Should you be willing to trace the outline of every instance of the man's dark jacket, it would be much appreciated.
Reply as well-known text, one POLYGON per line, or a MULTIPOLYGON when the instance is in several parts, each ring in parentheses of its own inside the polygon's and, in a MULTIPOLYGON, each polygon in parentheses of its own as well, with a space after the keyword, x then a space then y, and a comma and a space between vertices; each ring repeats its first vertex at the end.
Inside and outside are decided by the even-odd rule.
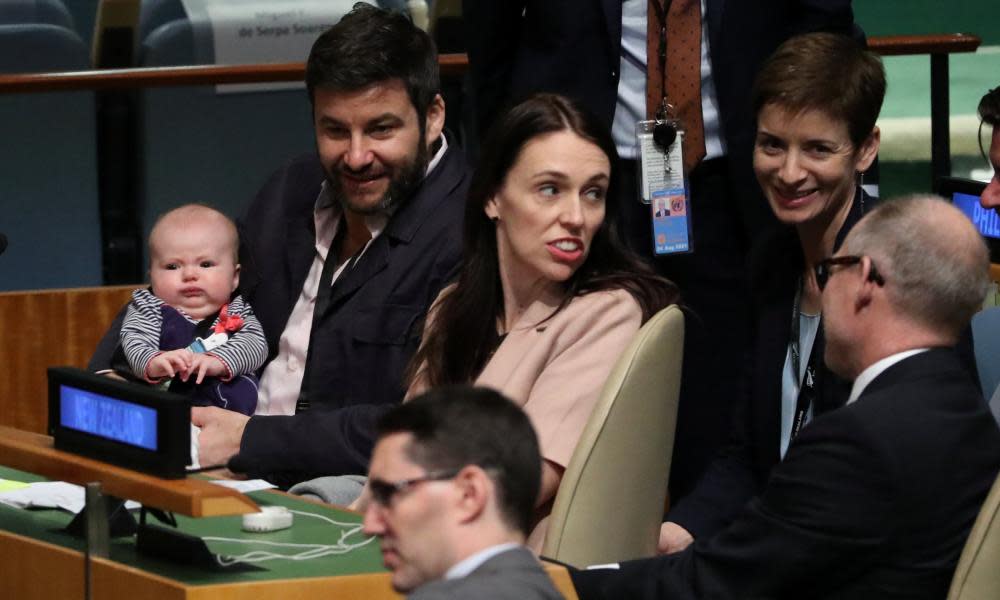
POLYGON ((944 599, 965 540, 1000 467, 1000 432, 975 382, 952 349, 938 348, 904 359, 877 376, 854 403, 818 417, 794 439, 784 461, 775 468, 762 496, 752 501, 730 526, 715 536, 698 540, 683 553, 623 563, 619 571, 578 572, 572 576, 581 598, 677 599, 712 598, 879 598, 944 599))
MULTIPOLYGON (((403 373, 420 340, 424 317, 430 305, 456 272, 461 254, 461 230, 468 179, 464 157, 453 145, 415 193, 396 210, 382 234, 374 240, 354 266, 337 280, 327 310, 315 317, 301 391, 309 398, 310 410, 291 416, 263 416, 250 419, 243 436, 239 454, 231 460, 231 469, 286 484, 320 475, 365 474, 374 440, 374 421, 404 397, 403 373)), ((315 255, 314 206, 324 177, 316 156, 306 156, 293 162, 270 178, 240 222, 241 291, 259 318, 268 340, 271 359, 277 354, 278 341, 299 295, 315 255)))

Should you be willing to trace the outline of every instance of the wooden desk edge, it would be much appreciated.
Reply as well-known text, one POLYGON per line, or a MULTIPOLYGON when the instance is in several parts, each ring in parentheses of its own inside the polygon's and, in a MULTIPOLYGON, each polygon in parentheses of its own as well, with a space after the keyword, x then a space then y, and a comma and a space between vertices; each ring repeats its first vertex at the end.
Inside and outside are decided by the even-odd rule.
MULTIPOLYGON (((264 581, 245 581, 199 585, 186 584, 133 567, 105 559, 95 559, 95 591, 102 600, 129 600, 138 594, 146 600, 209 600, 222 597, 232 600, 281 600, 291 597, 342 597, 386 600, 402 598, 391 589, 390 573, 375 573, 268 580, 264 581)), ((568 600, 579 600, 566 567, 545 563, 544 568, 558 590, 568 600)))
POLYGON ((259 511, 255 502, 240 492, 199 479, 186 479, 170 480, 140 473, 96 460, 55 449, 51 437, 0 425, 0 464, 53 479, 82 485, 96 481, 101 483, 103 493, 140 502, 146 505, 193 517, 233 515, 259 511))
POLYGON ((568 571, 564 566, 548 563, 543 563, 545 570, 559 592, 568 600, 579 600, 577 595, 568 571))

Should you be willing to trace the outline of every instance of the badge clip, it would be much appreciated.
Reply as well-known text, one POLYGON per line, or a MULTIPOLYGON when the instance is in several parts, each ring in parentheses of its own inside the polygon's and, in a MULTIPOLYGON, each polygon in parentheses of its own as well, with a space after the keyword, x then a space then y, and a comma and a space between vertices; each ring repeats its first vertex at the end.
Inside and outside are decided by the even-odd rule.
POLYGON ((690 252, 694 249, 690 233, 690 219, 689 190, 683 167, 683 146, 684 130, 680 119, 675 116, 674 107, 664 100, 652 120, 639 121, 636 126, 636 138, 639 160, 639 201, 650 206, 651 224, 653 231, 653 250, 655 255, 665 255, 690 252))

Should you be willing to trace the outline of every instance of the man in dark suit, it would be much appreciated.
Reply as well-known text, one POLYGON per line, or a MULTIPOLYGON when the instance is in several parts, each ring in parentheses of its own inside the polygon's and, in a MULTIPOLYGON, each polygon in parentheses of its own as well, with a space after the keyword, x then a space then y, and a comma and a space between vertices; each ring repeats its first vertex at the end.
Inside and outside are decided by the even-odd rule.
POLYGON ((541 479, 541 461, 537 438, 528 418, 515 404, 491 389, 456 386, 437 389, 412 400, 384 415, 378 423, 379 436, 372 457, 363 527, 366 534, 379 536, 384 563, 392 573, 392 584, 395 590, 420 600, 476 599, 545 600, 562 598, 524 542, 530 528, 541 479))
MULTIPOLYGON (((678 283, 686 304, 691 310, 686 321, 685 358, 670 490, 674 500, 687 493, 727 437, 734 399, 739 397, 739 368, 749 347, 750 320, 745 260, 754 237, 775 222, 752 173, 752 148, 755 130, 749 92, 760 64, 789 36, 810 31, 852 32, 853 18, 850 0, 702 0, 701 97, 706 157, 689 173, 694 253, 655 258, 657 271, 678 283)), ((650 103, 646 92, 661 83, 646 80, 648 59, 659 60, 655 40, 650 54, 647 26, 673 5, 687 4, 690 10, 698 10, 699 0, 465 0, 462 11, 469 30, 469 52, 480 127, 493 122, 500 107, 533 92, 544 91, 571 95, 604 119, 615 135, 620 156, 623 232, 638 252, 653 261, 651 209, 637 201, 636 180, 635 121, 652 115, 659 98, 650 103)), ((669 39, 665 40, 666 53, 674 52, 669 39)))
POLYGON ((246 422, 222 412, 196 408, 192 419, 200 428, 201 463, 229 463, 231 469, 285 484, 323 474, 365 473, 374 437, 375 418, 400 401, 404 395, 403 372, 418 344, 424 313, 451 276, 460 256, 461 225, 467 176, 463 158, 442 133, 445 110, 440 94, 437 58, 431 40, 404 16, 360 4, 314 43, 307 65, 306 83, 312 100, 318 156, 295 162, 270 180, 241 221, 243 276, 241 288, 262 322, 274 359, 263 372, 259 415, 246 422))
POLYGON ((260 320, 269 344, 269 361, 262 373, 257 415, 249 419, 228 411, 194 408, 191 420, 200 427, 199 452, 201 465, 228 464, 235 471, 286 485, 320 475, 365 474, 374 438, 375 418, 404 398, 403 372, 417 347, 426 310, 453 275, 461 254, 461 227, 468 176, 464 158, 443 133, 445 109, 440 93, 437 57, 431 39, 403 16, 360 4, 314 43, 307 65, 306 82, 312 104, 318 153, 291 162, 268 181, 240 221, 241 292, 260 320))
POLYGON ((860 221, 835 256, 817 266, 826 324, 825 362, 836 374, 855 381, 846 406, 815 418, 793 441, 784 461, 776 467, 766 488, 729 527, 716 536, 698 540, 684 552, 658 558, 623 563, 619 570, 579 572, 573 577, 582 598, 942 598, 946 594, 958 557, 979 509, 1000 468, 1000 433, 972 379, 951 348, 981 303, 987 288, 988 254, 976 230, 958 210, 933 196, 885 203, 860 221))

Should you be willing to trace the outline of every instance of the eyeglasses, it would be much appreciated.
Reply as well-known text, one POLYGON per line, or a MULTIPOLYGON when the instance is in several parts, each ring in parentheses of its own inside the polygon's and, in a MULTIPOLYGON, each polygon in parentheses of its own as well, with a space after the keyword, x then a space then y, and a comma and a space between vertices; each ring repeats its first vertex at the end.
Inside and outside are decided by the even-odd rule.
POLYGON ((368 484, 374 501, 379 504, 385 507, 389 506, 396 495, 406 491, 420 483, 432 481, 442 481, 452 479, 458 474, 459 470, 448 470, 446 471, 437 471, 431 472, 419 477, 391 482, 386 481, 376 478, 369 478, 368 484))
MULTIPOLYGON (((822 291, 825 287, 828 280, 832 272, 831 267, 835 265, 844 266, 859 265, 864 257, 855 255, 842 256, 830 257, 822 260, 814 266, 814 270, 818 287, 822 291)), ((881 286, 885 286, 885 281, 881 274, 876 269, 874 262, 870 260, 870 268, 868 277, 868 281, 872 281, 881 286)))

